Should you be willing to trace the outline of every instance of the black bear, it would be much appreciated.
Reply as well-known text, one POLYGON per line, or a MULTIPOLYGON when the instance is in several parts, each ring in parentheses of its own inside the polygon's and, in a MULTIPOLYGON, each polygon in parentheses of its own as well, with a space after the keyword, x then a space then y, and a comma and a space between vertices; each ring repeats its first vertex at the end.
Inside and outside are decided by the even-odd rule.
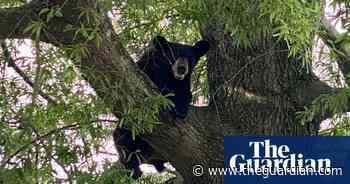
MULTIPOLYGON (((177 118, 185 118, 187 114, 189 106, 192 100, 191 87, 191 75, 195 66, 202 55, 203 56, 209 49, 209 43, 203 40, 198 42, 193 46, 177 43, 168 42, 164 37, 158 36, 153 39, 152 44, 149 49, 144 54, 137 63, 139 67, 153 82, 164 96, 170 93, 175 95, 167 97, 176 105, 169 111, 177 118)), ((115 129, 113 137, 119 153, 121 162, 125 165, 127 169, 133 170, 132 178, 137 179, 142 175, 139 166, 142 162, 152 157, 153 150, 149 144, 139 136, 133 139, 130 131, 123 128, 121 129, 115 129)), ((149 160, 150 163, 154 165, 159 172, 164 169, 164 161, 157 159, 149 160)))
POLYGON ((187 114, 188 108, 192 100, 191 87, 191 74, 200 57, 204 55, 209 50, 209 43, 206 41, 199 41, 193 46, 168 42, 164 37, 158 36, 153 39, 152 44, 153 44, 151 49, 143 55, 137 63, 141 70, 145 72, 162 93, 164 95, 171 93, 175 95, 168 98, 174 103, 175 107, 172 112, 177 118, 185 118, 187 114))

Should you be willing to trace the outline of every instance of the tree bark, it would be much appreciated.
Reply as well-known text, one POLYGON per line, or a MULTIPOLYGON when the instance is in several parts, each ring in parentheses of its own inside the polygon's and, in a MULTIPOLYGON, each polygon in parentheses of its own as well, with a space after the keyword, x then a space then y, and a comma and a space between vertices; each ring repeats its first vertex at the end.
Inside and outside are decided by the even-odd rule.
MULTIPOLYGON (((171 162, 183 177, 185 184, 223 183, 223 176, 209 176, 207 172, 203 176, 197 177, 192 174, 192 166, 199 164, 204 165, 204 172, 209 167, 223 167, 223 139, 225 135, 313 135, 317 133, 319 121, 304 125, 299 124, 296 117, 296 113, 322 93, 332 92, 332 89, 316 79, 300 66, 299 62, 292 58, 288 58, 287 46, 282 42, 277 42, 271 35, 255 41, 252 48, 248 49, 232 47, 234 41, 224 32, 210 22, 205 22, 202 29, 203 37, 209 40, 211 44, 211 48, 208 54, 208 67, 209 89, 211 101, 209 107, 192 107, 188 117, 182 122, 176 122, 167 116, 161 119, 163 123, 157 127, 151 135, 144 135, 145 139, 150 143, 161 157, 171 162)), ((80 61, 75 62, 76 67, 80 69, 84 77, 117 117, 121 117, 123 113, 127 111, 131 104, 141 103, 144 98, 159 94, 157 89, 137 67, 123 47, 112 27, 109 19, 106 15, 99 26, 102 38, 101 46, 97 47, 95 43, 91 42, 87 46, 89 54, 80 61)), ((22 32, 30 22, 38 19, 38 13, 42 8, 59 4, 66 1, 45 1, 47 4, 35 0, 22 7, 0 9, 0 14, 2 18, 0 22, 0 39, 10 38, 33 38, 30 34, 22 32)), ((87 6, 94 5, 95 1, 91 0, 80 0, 76 1, 69 1, 64 5, 62 18, 57 17, 50 21, 40 38, 41 41, 47 42, 59 47, 81 42, 74 38, 74 32, 64 31, 67 24, 74 25, 78 24, 79 13, 76 7, 82 5, 87 6)))
POLYGON ((210 105, 215 109, 226 131, 225 135, 232 134, 285 135, 305 135, 316 134, 318 127, 317 123, 305 126, 298 124, 296 113, 303 110, 303 107, 311 102, 322 93, 328 93, 334 90, 317 79, 302 66, 300 62, 293 58, 288 58, 288 49, 285 43, 275 40, 272 35, 263 37, 253 43, 251 48, 234 47, 234 42, 228 34, 215 30, 218 26, 216 25, 206 25, 203 29, 203 33, 206 38, 210 39, 211 49, 208 55, 208 67, 209 91, 211 99, 210 105))

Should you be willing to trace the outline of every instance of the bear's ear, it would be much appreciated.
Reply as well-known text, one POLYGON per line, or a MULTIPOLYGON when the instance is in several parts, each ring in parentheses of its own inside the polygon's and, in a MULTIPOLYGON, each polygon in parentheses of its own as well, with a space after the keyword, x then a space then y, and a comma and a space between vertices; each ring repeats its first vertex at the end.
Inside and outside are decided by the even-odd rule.
POLYGON ((198 58, 199 57, 200 57, 207 53, 208 49, 209 51, 210 46, 208 41, 202 40, 200 41, 198 41, 193 47, 194 50, 198 58))
POLYGON ((153 39, 152 43, 154 47, 158 50, 164 50, 168 48, 169 47, 169 43, 164 37, 160 36, 157 36, 153 39))

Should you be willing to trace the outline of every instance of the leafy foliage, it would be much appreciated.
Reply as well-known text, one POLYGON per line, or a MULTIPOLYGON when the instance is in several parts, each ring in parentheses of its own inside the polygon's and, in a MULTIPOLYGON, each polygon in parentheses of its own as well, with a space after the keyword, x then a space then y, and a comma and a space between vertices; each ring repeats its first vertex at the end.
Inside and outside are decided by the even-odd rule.
MULTIPOLYGON (((89 94, 76 91, 74 93, 74 89, 82 90, 76 85, 87 85, 81 83, 81 80, 74 70, 71 62, 62 62, 60 53, 54 48, 43 44, 41 48, 40 57, 40 62, 41 68, 39 71, 40 78, 35 79, 38 71, 29 69, 24 67, 25 74, 29 80, 42 84, 37 86, 40 92, 48 95, 52 101, 45 101, 42 96, 33 96, 32 86, 23 83, 14 72, 10 72, 10 76, 5 80, 1 80, 0 84, 2 91, 0 94, 1 114, 1 131, 0 135, 1 143, 1 168, 0 181, 7 183, 11 182, 16 183, 20 181, 28 183, 36 183, 39 181, 54 182, 53 173, 54 169, 52 163, 54 162, 62 167, 72 167, 66 174, 70 175, 76 172, 73 166, 81 162, 82 158, 88 159, 94 150, 102 145, 106 140, 105 136, 109 131, 108 126, 101 124, 100 116, 104 113, 108 112, 98 98, 91 93, 89 94), (82 142, 78 146, 77 141, 82 142)), ((23 63, 31 63, 29 58, 24 58, 23 63)), ((39 66, 32 63, 35 69, 39 66)), ((14 45, 19 45, 20 43, 13 42, 14 45)), ((6 63, 2 62, 2 66, 6 66, 6 63)), ((88 166, 92 168, 96 166, 88 166)))
POLYGON ((158 124, 156 121, 156 123, 153 121, 157 120, 158 115, 158 111, 159 112, 165 109, 170 109, 171 106, 175 106, 165 97, 167 96, 157 95, 159 96, 145 98, 143 102, 140 105, 127 108, 128 111, 123 115, 118 125, 120 127, 129 127, 132 133, 134 139, 136 135, 140 134, 144 134, 152 132, 153 129, 156 124, 158 124))

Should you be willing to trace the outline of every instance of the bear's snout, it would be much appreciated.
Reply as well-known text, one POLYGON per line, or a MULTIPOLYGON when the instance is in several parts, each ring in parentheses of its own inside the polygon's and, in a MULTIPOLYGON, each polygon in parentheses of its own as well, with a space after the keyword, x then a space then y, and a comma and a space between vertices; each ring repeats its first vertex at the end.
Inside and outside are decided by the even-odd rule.
POLYGON ((186 73, 186 68, 183 66, 181 66, 177 68, 178 74, 183 75, 186 73))
POLYGON ((189 64, 187 59, 185 58, 178 58, 175 62, 172 67, 172 71, 174 76, 177 80, 183 80, 188 73, 189 71, 189 64))

